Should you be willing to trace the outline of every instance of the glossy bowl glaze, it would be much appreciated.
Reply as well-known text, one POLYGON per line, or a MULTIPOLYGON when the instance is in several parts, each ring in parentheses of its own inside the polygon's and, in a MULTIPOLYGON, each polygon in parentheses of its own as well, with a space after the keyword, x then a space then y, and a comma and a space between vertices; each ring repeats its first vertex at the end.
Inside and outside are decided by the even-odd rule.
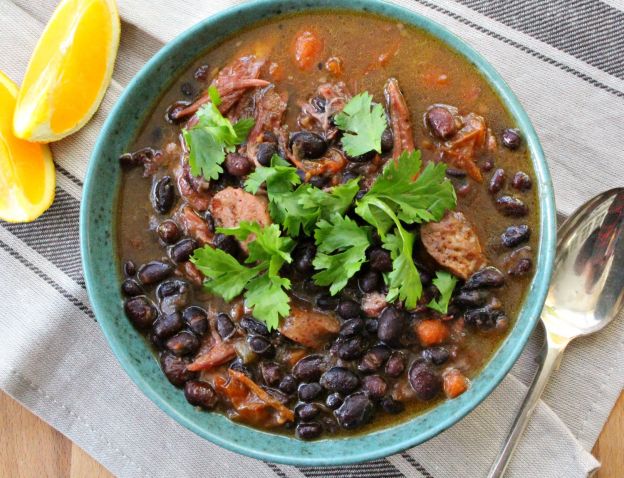
POLYGON ((129 84, 105 123, 91 157, 84 187, 80 221, 82 258, 87 289, 97 319, 113 351, 128 374, 146 395, 175 420, 202 437, 226 448, 259 459, 296 465, 337 465, 369 460, 392 454, 426 441, 455 423, 476 407, 498 384, 509 371, 523 349, 541 311, 549 283, 555 247, 555 213, 553 191, 547 165, 537 136, 521 104, 497 72, 473 49, 440 25, 418 14, 395 5, 371 0, 323 0, 285 1, 265 0, 248 3, 203 20, 168 44, 149 61, 129 84), (426 30, 472 62, 498 93, 526 139, 535 172, 540 204, 540 233, 536 272, 517 320, 498 350, 472 383, 472 387, 458 398, 446 401, 422 414, 390 427, 365 434, 307 442, 292 437, 265 432, 232 422, 221 414, 198 411, 186 401, 182 393, 167 381, 146 342, 131 325, 123 312, 115 242, 116 234, 117 199, 121 175, 118 158, 128 147, 159 97, 188 65, 221 39, 257 21, 282 14, 320 8, 374 12, 426 30))

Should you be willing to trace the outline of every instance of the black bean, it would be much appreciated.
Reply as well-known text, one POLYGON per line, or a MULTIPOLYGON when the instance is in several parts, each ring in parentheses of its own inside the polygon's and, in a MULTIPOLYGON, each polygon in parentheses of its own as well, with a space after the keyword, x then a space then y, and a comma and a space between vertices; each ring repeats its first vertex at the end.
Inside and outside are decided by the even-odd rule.
POLYGON ((529 258, 522 258, 508 270, 508 274, 512 276, 523 276, 530 272, 532 265, 532 260, 529 258))
POLYGON ((340 301, 336 310, 337 314, 341 317, 345 319, 354 318, 359 317, 361 313, 361 309, 359 305, 354 301, 343 297, 340 301))
POLYGON ((471 275, 468 279, 463 287, 463 290, 469 290, 483 288, 497 288, 503 286, 505 282, 504 275, 496 268, 492 266, 488 266, 471 275))
POLYGON ((175 192, 172 179, 168 176, 165 176, 157 181, 153 189, 152 201, 155 210, 162 214, 166 214, 170 210, 174 203, 175 197, 175 192))
POLYGON ((505 184, 506 178, 506 173, 501 167, 495 170, 490 179, 488 190, 491 194, 496 194, 502 190, 505 184))
POLYGON ((337 393, 333 393, 328 395, 325 402, 326 406, 332 410, 334 410, 338 408, 342 405, 343 401, 342 397, 337 393))
POLYGON ((234 324, 228 314, 224 313, 219 313, 216 320, 217 330, 220 337, 224 340, 226 340, 234 335, 236 328, 234 324))
POLYGON ((311 178, 309 182, 313 187, 321 189, 327 186, 330 181, 330 177, 320 175, 316 175, 311 178))
POLYGON ((517 198, 510 196, 505 195, 500 197, 496 201, 496 206, 499 212, 505 216, 512 217, 521 217, 527 215, 528 211, 528 208, 523 201, 517 198))
POLYGON ((380 272, 388 272, 392 271, 393 266, 391 257, 390 252, 384 249, 380 248, 375 248, 371 251, 369 260, 370 266, 373 270, 380 272))
POLYGON ((197 242, 191 238, 187 238, 181 240, 171 247, 169 251, 169 255, 172 261, 179 264, 180 263, 188 261, 191 255, 198 246, 197 242))
POLYGON ((390 355, 390 350, 386 345, 381 344, 373 347, 363 356, 358 366, 358 371, 365 373, 371 373, 377 371, 384 363, 390 355))
POLYGON ((167 340, 166 344, 166 348, 176 356, 181 356, 193 354, 199 349, 200 344, 198 339, 192 332, 186 331, 182 331, 167 340))
POLYGON ((138 273, 138 277, 142 284, 147 285, 151 285, 161 281, 168 277, 172 273, 173 269, 171 265, 158 261, 152 261, 140 267, 138 273))
POLYGON ((357 163, 363 163, 371 161, 375 158, 376 154, 377 154, 375 150, 370 151, 357 156, 347 156, 347 159, 352 162, 357 163))
POLYGON ((324 388, 330 392, 349 393, 356 389, 359 384, 359 379, 356 374, 345 368, 341 367, 333 367, 321 376, 320 383, 324 388))
POLYGON ((172 220, 166 220, 158 225, 157 231, 159 238, 166 244, 173 244, 177 240, 180 235, 180 231, 178 225, 172 220))
POLYGON ((481 167, 482 171, 487 172, 491 171, 494 167, 494 162, 492 159, 488 158, 482 163, 481 167))
POLYGON ((293 250, 293 264, 295 269, 302 274, 311 274, 314 270, 313 261, 316 255, 316 246, 310 242, 302 242, 293 250))
POLYGON ((456 133, 457 128, 453 114, 446 108, 442 106, 434 106, 429 108, 426 114, 426 122, 430 128, 433 135, 444 140, 448 139, 456 133))
POLYGON ((166 297, 170 297, 177 294, 182 294, 186 293, 188 288, 185 282, 181 280, 175 279, 167 280, 163 282, 158 286, 156 290, 156 294, 159 299, 162 299, 166 297))
POLYGON ((185 309, 183 313, 183 319, 187 324, 190 330, 199 336, 203 336, 207 332, 209 328, 209 324, 207 318, 207 314, 205 310, 198 306, 192 306, 185 309))
POLYGON ((368 333, 373 334, 377 334, 379 322, 378 319, 374 319, 368 318, 365 323, 365 326, 368 333))
POLYGON ((124 294, 129 297, 140 295, 144 293, 140 285, 133 279, 128 279, 124 280, 122 284, 121 289, 124 294))
POLYGON ((406 364, 405 356, 402 352, 394 351, 388 359, 386 363, 385 371, 388 376, 396 378, 400 376, 404 372, 406 364))
POLYGON ((256 335, 250 335, 247 340, 250 348, 254 353, 260 355, 269 356, 274 354, 274 349, 270 341, 267 337, 256 335))
POLYGON ((195 380, 190 380, 186 382, 184 389, 184 394, 187 401, 191 404, 209 410, 213 409, 218 400, 218 396, 212 386, 206 382, 195 380))
POLYGON ((195 94, 195 88, 193 84, 189 82, 185 82, 181 84, 180 89, 181 93, 185 96, 189 97, 193 97, 195 94))
POLYGON ((262 362, 260 365, 260 369, 262 377, 264 381, 268 386, 272 387, 277 386, 282 379, 283 375, 280 367, 277 363, 273 362, 262 362))
POLYGON ((515 150, 518 149, 522 142, 522 138, 518 129, 508 128, 503 131, 502 136, 502 142, 503 146, 511 150, 515 150))
POLYGON ((257 320, 250 316, 243 316, 239 324, 248 334, 252 334, 259 335, 267 337, 271 335, 267 327, 264 323, 257 320))
POLYGON ((210 71, 210 66, 205 64, 200 66, 195 70, 195 71, 193 75, 196 80, 201 82, 205 82, 208 79, 210 71))
POLYGON ((355 200, 360 200, 366 195, 367 191, 366 189, 361 189, 356 193, 355 200))
POLYGON ((344 184, 354 179, 362 177, 360 175, 355 172, 351 171, 346 171, 342 174, 340 183, 344 184))
POLYGON ((458 179, 464 178, 468 175, 467 174, 465 170, 454 168, 447 168, 446 171, 446 175, 453 178, 460 178, 458 179))
POLYGON ((436 365, 441 365, 447 361, 450 355, 449 351, 444 347, 432 347, 424 349, 421 353, 422 357, 426 360, 436 365))
POLYGON ((512 180, 512 186, 516 189, 522 191, 526 191, 531 189, 532 185, 532 181, 529 175, 522 171, 518 171, 514 176, 512 180))
POLYGON ((179 387, 185 384, 187 381, 195 378, 196 373, 187 370, 188 361, 180 357, 178 357, 168 352, 162 352, 160 359, 161 368, 169 381, 174 385, 179 387))
POLYGON ((327 149, 327 144, 323 138, 318 134, 307 131, 294 132, 290 137, 289 145, 295 154, 307 159, 317 159, 323 156, 327 149))
POLYGON ((173 124, 179 124, 188 118, 188 114, 181 114, 184 109, 191 105, 191 102, 182 100, 183 101, 177 101, 168 106, 165 115, 165 119, 168 123, 173 124))
POLYGON ((398 345, 403 334, 406 320, 403 313, 399 310, 392 306, 389 306, 384 309, 379 318, 379 323, 377 333, 378 339, 389 345, 398 345))
POLYGON ((460 306, 465 307, 472 307, 470 308, 478 307, 484 305, 489 297, 489 293, 485 290, 481 289, 477 289, 473 290, 461 290, 453 299, 453 303, 460 306))
POLYGON ((307 382, 313 382, 319 379, 326 368, 326 364, 324 358, 320 355, 308 355, 297 362, 292 370, 293 375, 300 381, 307 382))
POLYGON ((252 374, 250 370, 245 366, 243 362, 240 358, 236 358, 235 360, 231 362, 228 368, 237 371, 246 375, 251 378, 252 374))
POLYGON ((373 405, 369 398, 363 393, 356 393, 346 397, 343 403, 334 413, 340 426, 346 429, 354 429, 370 421, 373 414, 373 405))
POLYGON ((303 404, 300 404, 295 407, 295 414, 298 419, 302 421, 308 421, 313 419, 319 414, 320 410, 316 404, 312 403, 307 403, 303 404))
POLYGON ((485 329, 489 329, 495 327, 498 321, 506 318, 503 312, 488 305, 481 308, 469 310, 465 312, 464 317, 466 324, 485 329))
POLYGON ((307 440, 316 438, 320 436, 322 432, 322 427, 319 423, 315 422, 310 422, 306 423, 299 423, 296 427, 296 435, 301 439, 307 440))
POLYGON ((397 414, 401 413, 405 410, 405 406, 402 402, 395 400, 390 397, 384 397, 380 403, 381 407, 386 413, 393 414, 397 414))
POLYGON ((259 144, 256 154, 256 158, 259 164, 263 166, 270 166, 273 155, 277 154, 277 147, 274 143, 268 142, 264 142, 259 144))
POLYGON ((381 286, 383 281, 379 272, 373 270, 369 270, 361 274, 359 279, 358 284, 362 292, 372 292, 376 290, 381 286))
POLYGON ((136 266, 133 261, 130 261, 130 260, 125 262, 123 267, 124 273, 126 277, 131 277, 135 275, 136 273, 136 266))
POLYGON ((175 312, 174 313, 161 316, 153 323, 153 334, 160 340, 166 340, 181 330, 184 325, 182 318, 179 313, 175 312))
POLYGON ((388 390, 388 385, 382 377, 378 375, 370 375, 362 378, 362 389, 367 393, 370 398, 376 399, 380 398, 384 396, 388 390))
POLYGON ((316 297, 316 307, 321 310, 329 311, 333 311, 337 308, 339 299, 336 297, 327 294, 323 294, 316 297))
POLYGON ((278 388, 283 392, 287 394, 293 394, 297 389, 297 381, 293 375, 285 375, 279 383, 278 388))
POLYGON ((150 327, 158 316, 158 312, 156 308, 149 299, 144 296, 137 296, 127 299, 124 305, 124 308, 126 315, 137 328, 142 329, 146 329, 150 327))
POLYGON ((341 326, 339 334, 340 337, 345 338, 351 337, 360 334, 364 329, 364 321, 360 318, 353 318, 345 321, 341 326))
POLYGON ((300 385, 298 391, 299 399, 304 402, 311 402, 321 394, 322 388, 320 384, 316 382, 309 383, 300 385))
POLYGON ((341 359, 346 360, 352 360, 356 359, 360 357, 365 353, 366 345, 365 340, 361 336, 357 336, 346 340, 340 346, 338 350, 338 355, 341 359))
POLYGON ((244 156, 236 153, 228 153, 225 159, 225 168, 228 173, 233 176, 238 177, 244 176, 250 173, 252 169, 253 162, 244 156))
POLYGON ((394 145, 393 134, 391 127, 387 127, 382 134, 381 139, 381 147, 382 153, 386 153, 392 150, 394 145))
POLYGON ((531 232, 529 225, 513 225, 509 226, 501 236, 501 241, 503 245, 510 248, 518 245, 529 240, 531 232))
POLYGON ((410 368, 408 375, 409 382, 416 395, 417 398, 422 401, 429 401, 436 397, 440 392, 442 388, 442 378, 430 368, 427 363, 421 360, 416 360, 410 368))
POLYGON ((240 244, 234 237, 229 235, 225 235, 221 233, 216 233, 213 239, 213 246, 218 249, 222 250, 227 253, 235 257, 239 255, 241 251, 240 244))
POLYGON ((118 160, 122 169, 127 170, 131 169, 135 167, 140 166, 140 164, 136 159, 131 153, 122 153, 118 158, 118 160))

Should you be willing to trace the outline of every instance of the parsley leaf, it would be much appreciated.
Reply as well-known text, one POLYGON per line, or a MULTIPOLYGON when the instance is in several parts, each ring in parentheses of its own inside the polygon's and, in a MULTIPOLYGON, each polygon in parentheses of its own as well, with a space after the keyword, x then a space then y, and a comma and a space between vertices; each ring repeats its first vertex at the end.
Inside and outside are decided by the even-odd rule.
POLYGON ((247 284, 261 272, 264 267, 260 266, 252 268, 247 267, 239 263, 234 257, 219 249, 216 249, 209 246, 205 246, 196 250, 190 259, 193 264, 209 279, 204 282, 204 287, 213 294, 220 296, 226 301, 230 301, 242 293, 247 284))
POLYGON ((189 151, 189 162, 191 173, 195 176, 203 175, 207 179, 217 179, 219 174, 223 172, 221 165, 225 159, 225 153, 235 151, 235 146, 244 142, 254 124, 254 120, 250 118, 240 120, 234 125, 219 112, 218 105, 222 102, 215 87, 211 86, 208 91, 212 102, 203 105, 196 113, 199 122, 189 129, 183 129, 182 133, 189 151))
POLYGON ((342 139, 342 144, 345 151, 348 155, 353 157, 361 155, 373 150, 381 153, 381 137, 387 126, 386 116, 383 108, 381 104, 372 105, 372 96, 367 91, 355 96, 347 103, 342 111, 334 117, 335 125, 344 132, 342 139))
POLYGON ((458 279, 448 272, 444 271, 437 271, 436 276, 433 280, 433 285, 440 291, 440 299, 433 299, 428 303, 428 307, 446 315, 448 311, 448 307, 451 296, 458 279))
POLYGON ((207 278, 204 282, 204 287, 212 293, 221 296, 228 302, 244 292, 246 304, 253 309, 252 315, 265 323, 270 330, 278 326, 280 316, 286 316, 290 311, 289 298, 285 291, 292 286, 289 280, 279 276, 279 272, 284 263, 293 261, 290 254, 295 244, 291 238, 281 236, 279 225, 273 224, 264 228, 254 222, 243 221, 235 228, 217 228, 218 232, 233 236, 240 240, 246 240, 252 235, 256 237, 248 244, 249 255, 245 262, 250 266, 239 264, 238 260, 223 251, 207 245, 195 251, 190 260, 207 278))
POLYGON ((356 213, 372 225, 376 226, 382 236, 389 230, 393 222, 389 216, 374 206, 376 202, 382 201, 396 213, 399 220, 409 224, 435 221, 439 221, 447 209, 453 209, 456 205, 456 194, 451 182, 445 177, 446 165, 442 163, 429 163, 421 173, 422 162, 420 156, 420 150, 409 153, 404 151, 396 161, 389 161, 381 174, 367 193, 357 204, 356 213))
POLYGON ((366 260, 366 250, 370 244, 370 228, 360 226, 351 219, 335 214, 328 220, 322 220, 318 223, 315 233, 315 241, 317 245, 317 254, 313 262, 314 268, 320 271, 313 276, 315 283, 322 286, 330 286, 330 293, 334 295, 345 287, 348 281, 361 267, 366 260))

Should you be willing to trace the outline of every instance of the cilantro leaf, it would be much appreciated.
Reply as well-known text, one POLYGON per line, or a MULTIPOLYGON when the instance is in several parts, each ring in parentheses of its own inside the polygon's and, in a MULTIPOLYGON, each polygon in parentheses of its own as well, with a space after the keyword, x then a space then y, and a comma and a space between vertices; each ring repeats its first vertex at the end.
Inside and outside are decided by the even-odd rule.
POLYGON ((391 257, 393 261, 393 269, 386 277, 389 290, 386 299, 389 303, 398 298, 405 301, 405 306, 409 309, 414 308, 422 293, 422 286, 419 273, 412 259, 414 235, 405 231, 401 231, 398 235, 387 234, 383 242, 383 247, 390 251, 391 257))
POLYGON ((345 151, 348 155, 353 157, 361 155, 373 150, 381 153, 381 137, 387 126, 386 116, 383 108, 381 104, 372 105, 372 96, 367 91, 353 97, 345 106, 342 112, 336 115, 334 119, 336 126, 344 132, 342 139, 342 144, 345 151))
POLYGON ((435 221, 439 221, 447 209, 453 209, 456 205, 456 195, 451 182, 445 177, 446 165, 442 163, 430 163, 421 171, 422 163, 419 150, 411 153, 403 152, 397 161, 389 161, 381 174, 367 193, 357 204, 356 213, 368 222, 376 226, 381 234, 385 234, 392 225, 393 221, 389 219, 386 215, 370 206, 380 199, 391 208, 397 215, 399 220, 409 224, 435 221))
POLYGON ((190 259, 193 264, 208 278, 204 283, 204 287, 212 293, 222 297, 228 302, 241 294, 250 281, 258 275, 262 270, 261 266, 250 268, 241 264, 233 257, 220 249, 216 249, 207 245, 195 251, 190 259))
POLYGON ((436 277, 432 280, 433 284, 440 292, 440 299, 433 299, 426 305, 430 308, 444 314, 448 313, 448 307, 450 299, 458 279, 447 271, 436 271, 436 277))
POLYGON ((225 159, 225 153, 235 151, 235 146, 244 142, 254 124, 254 120, 250 118, 240 120, 234 125, 217 110, 221 101, 218 92, 215 87, 211 86, 208 91, 212 102, 202 105, 197 112, 197 124, 189 129, 183 129, 182 133, 189 151, 189 163, 192 175, 197 176, 203 175, 207 179, 216 179, 223 170, 221 166, 225 159))
POLYGON ((334 214, 343 215, 350 207, 359 189, 359 178, 355 178, 343 184, 335 186, 329 191, 325 191, 319 188, 309 187, 301 199, 300 202, 303 207, 309 209, 318 209, 318 217, 324 219, 328 219, 334 214))
POLYGON ((253 309, 253 316, 263 321, 269 330, 279 327, 279 318, 288 315, 290 312, 289 297, 283 289, 290 289, 290 281, 285 278, 264 274, 252 280, 248 285, 248 289, 245 295, 245 301, 247 306, 253 309))
POLYGON ((320 271, 313 276, 315 283, 322 286, 330 286, 330 293, 334 295, 345 287, 348 281, 361 267, 366 260, 366 250, 370 244, 370 228, 360 226, 351 219, 335 214, 328 220, 321 220, 318 224, 315 233, 315 241, 317 245, 317 254, 313 262, 314 268, 320 271))
POLYGON ((301 179, 297 173, 296 169, 278 155, 274 154, 271 159, 271 164, 267 167, 257 167, 254 172, 250 174, 246 180, 244 188, 249 193, 256 194, 264 182, 265 183, 269 199, 273 201, 280 195, 292 191, 293 187, 301 183, 301 179))
POLYGON ((255 239, 249 243, 248 247, 249 253, 246 263, 254 263, 258 261, 269 261, 274 257, 281 260, 280 268, 284 262, 290 263, 292 259, 289 252, 294 248, 295 243, 290 237, 282 237, 280 229, 278 225, 274 224, 264 227, 255 222, 242 221, 237 227, 231 228, 217 228, 217 232, 228 235, 232 235, 241 241, 248 239, 250 235, 255 235, 255 239))

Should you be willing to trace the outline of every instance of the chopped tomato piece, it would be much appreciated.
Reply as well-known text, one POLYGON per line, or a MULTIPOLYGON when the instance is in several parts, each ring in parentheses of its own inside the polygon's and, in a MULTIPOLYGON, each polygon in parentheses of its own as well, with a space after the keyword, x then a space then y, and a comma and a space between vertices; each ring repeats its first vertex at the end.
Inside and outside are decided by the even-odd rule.
POLYGON ((416 332, 420 342, 423 347, 427 347, 441 344, 449 337, 449 327, 439 319, 427 319, 421 321, 416 327, 416 332))
POLYGON ((308 30, 306 30, 297 35, 294 47, 294 55, 296 64, 302 69, 310 69, 318 60, 323 48, 323 41, 319 38, 317 34, 308 30))
POLYGON ((454 398, 460 395, 465 392, 468 388, 469 383, 467 378, 457 369, 451 369, 444 374, 443 383, 444 392, 448 398, 454 398))

